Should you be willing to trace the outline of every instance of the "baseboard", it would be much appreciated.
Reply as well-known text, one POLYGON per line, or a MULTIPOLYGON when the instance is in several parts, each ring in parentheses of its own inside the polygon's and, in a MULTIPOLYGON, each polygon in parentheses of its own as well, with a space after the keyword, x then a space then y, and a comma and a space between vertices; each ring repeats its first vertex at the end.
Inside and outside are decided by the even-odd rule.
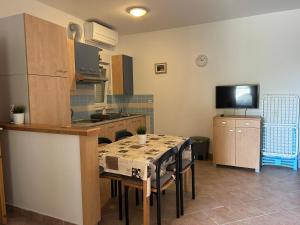
MULTIPOLYGON (((27 210, 17 207, 10 205, 6 205, 7 207, 7 211, 11 213, 29 218, 35 222, 47 225, 75 225, 75 224, 52 217, 34 212, 29 210, 27 210)), ((9 217, 8 215, 8 219, 9 221, 9 217)))

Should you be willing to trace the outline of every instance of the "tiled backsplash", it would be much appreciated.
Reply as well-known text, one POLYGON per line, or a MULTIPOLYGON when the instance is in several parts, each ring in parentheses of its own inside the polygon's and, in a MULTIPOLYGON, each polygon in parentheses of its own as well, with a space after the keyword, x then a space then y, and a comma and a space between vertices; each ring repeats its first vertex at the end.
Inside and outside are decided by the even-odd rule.
MULTIPOLYGON (((132 114, 144 114, 150 116, 150 132, 154 132, 154 118, 153 95, 135 95, 131 96, 121 95, 107 95, 107 102, 108 112, 120 112, 122 109, 122 112, 132 114)), ((96 112, 95 106, 94 85, 92 84, 77 84, 76 91, 72 92, 71 97, 71 105, 74 112, 73 120, 88 119, 90 118, 90 115, 96 112)))
POLYGON ((109 95, 107 99, 108 107, 111 107, 110 111, 115 112, 120 112, 121 109, 123 112, 131 114, 142 114, 149 115, 150 117, 150 132, 154 132, 154 118, 153 95, 135 95, 131 96, 121 95, 109 95))
POLYGON ((96 112, 95 111, 95 104, 94 85, 92 84, 77 84, 76 87, 76 91, 72 92, 71 95, 71 105, 74 112, 73 118, 71 119, 76 120, 85 119, 89 119, 91 114, 96 112))

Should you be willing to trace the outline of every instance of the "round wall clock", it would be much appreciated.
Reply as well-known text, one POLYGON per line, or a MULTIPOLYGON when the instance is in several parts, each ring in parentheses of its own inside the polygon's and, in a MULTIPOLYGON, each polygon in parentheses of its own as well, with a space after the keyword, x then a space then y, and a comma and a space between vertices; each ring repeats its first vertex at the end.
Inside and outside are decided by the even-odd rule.
POLYGON ((206 55, 202 54, 198 56, 195 61, 197 66, 202 67, 206 66, 208 62, 208 57, 206 55))

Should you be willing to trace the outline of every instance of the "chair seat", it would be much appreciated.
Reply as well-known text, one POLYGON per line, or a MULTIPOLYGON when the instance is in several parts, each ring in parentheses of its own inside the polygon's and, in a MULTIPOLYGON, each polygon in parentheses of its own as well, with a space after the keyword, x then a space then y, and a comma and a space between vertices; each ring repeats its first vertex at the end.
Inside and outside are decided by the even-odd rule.
MULTIPOLYGON (((173 172, 169 171, 167 171, 164 175, 160 177, 160 185, 161 187, 172 179, 173 179, 173 172)), ((153 188, 157 188, 156 181, 156 179, 152 179, 151 182, 151 187, 153 188)))
MULTIPOLYGON (((191 163, 191 160, 187 159, 183 159, 182 162, 182 166, 183 170, 187 168, 187 167, 191 165, 192 161, 191 163)), ((176 171, 176 164, 175 162, 173 163, 168 165, 167 167, 167 171, 176 171)))

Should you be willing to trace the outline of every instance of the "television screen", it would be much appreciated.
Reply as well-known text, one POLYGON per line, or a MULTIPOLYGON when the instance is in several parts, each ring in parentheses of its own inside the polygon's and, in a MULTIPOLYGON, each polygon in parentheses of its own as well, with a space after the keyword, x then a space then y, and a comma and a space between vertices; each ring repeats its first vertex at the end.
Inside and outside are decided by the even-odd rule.
POLYGON ((216 108, 258 108, 259 96, 259 86, 257 85, 236 85, 232 86, 217 86, 216 89, 216 108))

